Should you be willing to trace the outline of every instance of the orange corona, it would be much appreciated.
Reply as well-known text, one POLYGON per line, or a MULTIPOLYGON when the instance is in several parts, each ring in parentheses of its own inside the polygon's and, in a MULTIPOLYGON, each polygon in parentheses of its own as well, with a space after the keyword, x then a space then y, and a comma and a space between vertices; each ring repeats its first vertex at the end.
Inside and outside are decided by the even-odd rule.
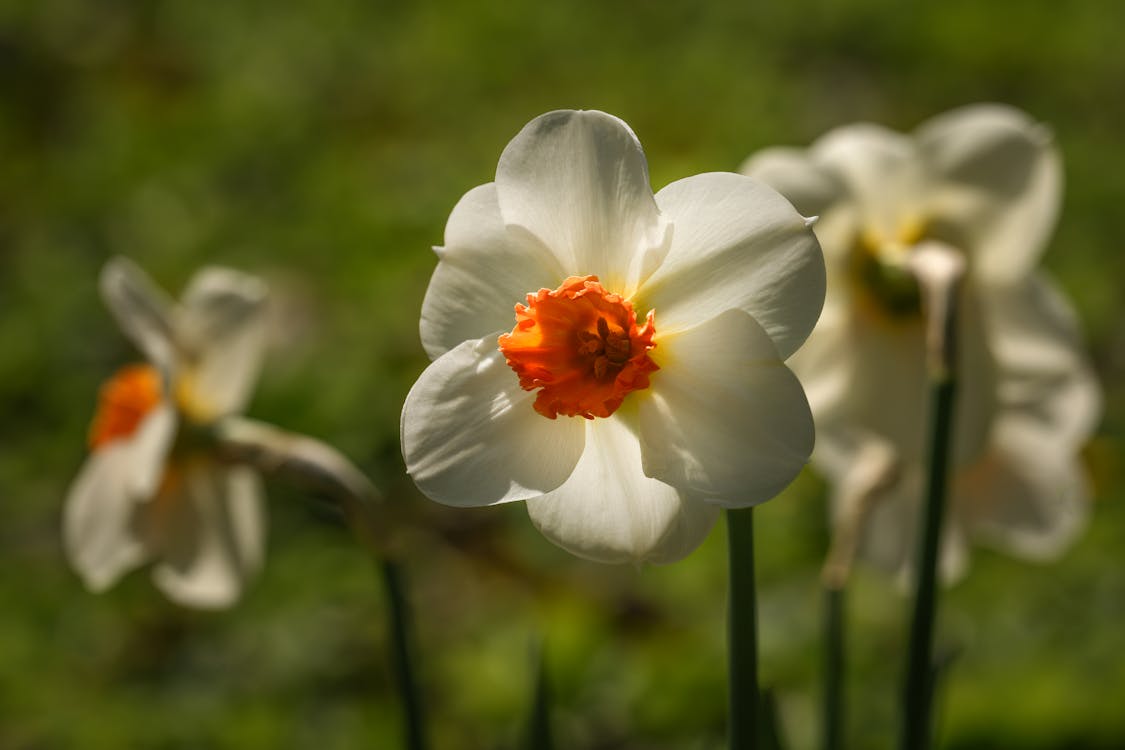
POLYGON ((91 450, 95 450, 114 440, 127 437, 134 433, 142 420, 159 404, 162 394, 161 378, 157 370, 149 365, 129 365, 118 370, 100 389, 97 408, 88 436, 88 443, 91 450))
POLYGON ((512 331, 499 337, 499 347, 525 390, 540 389, 534 404, 535 411, 553 420, 558 416, 608 417, 618 408, 628 393, 649 387, 649 373, 660 369, 647 354, 654 346, 654 314, 650 311, 642 327, 638 327, 632 304, 620 296, 606 291, 595 276, 571 276, 555 290, 542 289, 527 295, 527 305, 516 304, 516 324, 512 331))

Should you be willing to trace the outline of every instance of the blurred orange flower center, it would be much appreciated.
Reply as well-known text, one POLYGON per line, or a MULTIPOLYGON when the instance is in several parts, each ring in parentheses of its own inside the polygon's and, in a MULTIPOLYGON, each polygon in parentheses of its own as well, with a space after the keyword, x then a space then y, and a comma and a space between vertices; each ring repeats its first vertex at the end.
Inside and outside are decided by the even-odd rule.
POLYGON ((499 337, 499 347, 525 390, 540 389, 533 406, 537 412, 553 420, 558 416, 608 417, 618 408, 628 393, 649 387, 649 373, 660 369, 647 354, 654 346, 654 313, 650 311, 643 327, 637 327, 636 314, 630 302, 604 289, 596 276, 571 276, 555 290, 542 289, 527 295, 527 305, 516 304, 516 324, 512 331, 499 337))
POLYGON ((96 450, 114 440, 130 436, 135 432, 139 424, 159 403, 162 395, 161 379, 157 370, 149 365, 128 365, 119 370, 103 384, 99 392, 97 409, 88 435, 88 443, 91 450, 96 450))

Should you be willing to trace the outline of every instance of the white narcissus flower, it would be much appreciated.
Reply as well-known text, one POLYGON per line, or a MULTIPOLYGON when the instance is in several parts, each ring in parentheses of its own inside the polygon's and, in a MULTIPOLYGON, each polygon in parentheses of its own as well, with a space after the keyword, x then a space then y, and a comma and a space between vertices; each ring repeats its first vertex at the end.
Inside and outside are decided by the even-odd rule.
POLYGON ((553 542, 582 557, 605 562, 679 560, 703 541, 722 507, 741 508, 767 500, 787 485, 805 464, 813 445, 812 417, 799 383, 783 362, 804 341, 819 315, 824 293, 824 262, 809 223, 776 191, 753 179, 729 173, 702 174, 676 181, 653 196, 642 147, 626 123, 597 111, 556 111, 534 119, 510 142, 499 159, 495 181, 470 190, 453 209, 422 309, 421 338, 432 361, 407 396, 401 420, 402 447, 408 472, 425 495, 451 506, 481 506, 524 500, 533 523, 553 542))
POLYGON ((171 600, 192 607, 215 608, 231 605, 263 561, 265 529, 260 479, 251 468, 220 463, 205 432, 220 419, 243 410, 260 369, 265 333, 265 285, 257 279, 232 270, 208 267, 191 280, 180 303, 173 302, 134 264, 119 258, 108 262, 101 276, 101 294, 121 327, 144 354, 148 363, 124 367, 103 386, 89 437, 90 455, 70 489, 64 507, 64 546, 71 563, 91 590, 105 590, 127 571, 152 560, 154 582, 171 600))
POLYGON ((960 298, 958 390, 953 442, 953 477, 941 564, 946 580, 955 579, 967 566, 967 537, 975 537, 1026 557, 1048 559, 1060 553, 1080 530, 1087 515, 1087 488, 1076 454, 1100 415, 1100 391, 1084 356, 1075 316, 1065 300, 1035 267, 1055 223, 1061 195, 1061 161, 1047 129, 1019 111, 1000 105, 977 105, 955 110, 928 121, 909 137, 868 123, 831 131, 806 150, 774 147, 750 157, 741 171, 774 185, 802 211, 821 215, 815 230, 824 250, 829 279, 824 314, 805 347, 791 363, 808 392, 817 423, 818 445, 813 461, 832 481, 839 502, 854 473, 866 471, 859 457, 892 450, 898 458, 892 481, 872 499, 863 546, 870 558, 902 573, 911 567, 923 483, 928 403, 919 289, 906 261, 918 248, 935 243, 962 255, 968 267, 960 298))

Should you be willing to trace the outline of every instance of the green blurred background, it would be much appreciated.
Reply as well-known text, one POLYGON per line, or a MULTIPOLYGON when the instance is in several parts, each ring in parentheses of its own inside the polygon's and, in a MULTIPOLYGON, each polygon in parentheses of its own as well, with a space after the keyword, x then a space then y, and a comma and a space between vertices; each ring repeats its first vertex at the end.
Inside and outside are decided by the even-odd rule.
MULTIPOLYGON (((60 503, 84 455, 84 437, 99 382, 135 356, 97 297, 96 272, 113 253, 130 256, 174 292, 205 262, 261 273, 273 288, 278 333, 250 415, 327 439, 352 456, 389 496, 386 518, 404 549, 417 620, 422 674, 436 748, 514 748, 530 700, 530 644, 544 637, 560 748, 718 748, 724 735, 725 536, 721 528, 689 559, 669 567, 605 567, 576 560, 538 537, 520 506, 455 512, 422 499, 404 476, 397 441, 398 413, 406 391, 426 362, 416 334, 419 308, 448 212, 466 189, 491 179, 501 148, 532 116, 557 108, 599 108, 630 122, 647 150, 654 187, 695 172, 734 169, 750 151, 776 143, 803 145, 840 123, 871 119, 905 131, 946 108, 979 101, 1006 101, 1051 124, 1066 158, 1065 210, 1045 263, 1078 306, 1107 395, 1107 415, 1087 454, 1097 494, 1091 529, 1059 564, 1035 567, 979 550, 970 577, 945 595, 939 640, 959 652, 938 706, 944 748, 1125 748, 1125 481, 1123 477, 1125 220, 1125 3, 1015 0, 700 3, 695 0, 549 3, 325 0, 319 3, 73 0, 0 2, 0 748, 395 748, 400 738, 378 573, 325 502, 272 482, 269 564, 238 607, 223 613, 190 613, 166 603, 139 571, 102 597, 87 593, 61 557, 60 503)), ((810 472, 758 514, 763 680, 775 687, 792 748, 815 745, 820 660, 818 567, 826 542, 823 483, 810 472)), ((906 604, 885 576, 863 569, 850 599, 849 734, 854 748, 891 747, 906 604)))

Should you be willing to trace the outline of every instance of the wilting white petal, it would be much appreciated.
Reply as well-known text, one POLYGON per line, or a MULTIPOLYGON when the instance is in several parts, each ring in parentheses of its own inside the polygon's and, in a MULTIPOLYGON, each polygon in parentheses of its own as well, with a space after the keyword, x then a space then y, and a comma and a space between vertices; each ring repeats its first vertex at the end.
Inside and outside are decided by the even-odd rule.
POLYGON ((663 335, 697 325, 728 309, 742 309, 754 317, 772 338, 782 359, 787 357, 805 340, 819 316, 825 292, 824 260, 818 242, 806 221, 785 198, 763 183, 731 172, 695 175, 670 184, 657 194, 657 204, 674 226, 671 246, 664 262, 639 291, 635 301, 643 310, 656 309, 658 331, 663 335))
POLYGON ((498 204, 495 184, 491 183, 471 189, 455 206, 446 225, 444 247, 439 249, 440 261, 430 281, 423 304, 420 329, 423 345, 432 360, 466 340, 475 339, 493 331, 512 329, 515 320, 514 305, 526 302, 526 294, 544 288, 555 289, 568 276, 557 258, 531 233, 504 226, 498 204))
POLYGON ((815 163, 832 172, 846 185, 860 215, 861 225, 866 232, 873 233, 873 241, 882 242, 898 240, 907 226, 925 219, 926 175, 915 144, 908 137, 874 124, 856 124, 831 131, 812 146, 810 156, 815 163))
POLYGON ((146 512, 146 532, 160 559, 153 571, 153 581, 170 599, 186 606, 202 608, 220 608, 230 606, 240 595, 248 579, 261 565, 264 530, 260 488, 247 469, 234 469, 206 462, 184 466, 181 474, 172 477, 159 498, 146 512))
POLYGON ((163 474, 165 459, 175 426, 174 414, 166 406, 156 410, 139 425, 136 433, 129 439, 119 439, 106 444, 90 455, 69 490, 63 512, 63 544, 70 563, 93 591, 101 591, 113 584, 123 573, 146 560, 148 550, 134 530, 136 508, 152 496, 163 474))
POLYGON ((558 489, 526 502, 532 523, 551 541, 578 556, 601 562, 671 562, 682 558, 698 546, 708 534, 720 510, 693 495, 646 476, 642 473, 640 448, 636 437, 624 419, 616 415, 607 419, 571 420, 585 427, 585 451, 570 477, 558 489))
POLYGON ((177 354, 175 340, 173 313, 175 303, 135 264, 123 257, 115 257, 107 262, 100 275, 100 288, 103 299, 124 333, 129 337, 148 360, 166 373, 172 369, 177 354))
POLYGON ((267 287, 255 277, 229 269, 212 267, 202 270, 193 277, 184 294, 181 310, 176 322, 185 361, 182 370, 182 385, 187 391, 185 395, 210 417, 239 412, 245 407, 259 374, 265 347, 267 287))
POLYGON ((540 116, 527 124, 503 151, 497 168, 496 183, 500 207, 505 223, 525 228, 550 248, 570 275, 597 275, 606 288, 627 296, 655 267, 666 250, 667 225, 660 217, 652 193, 645 158, 639 142, 629 127, 616 117, 597 111, 557 111, 540 116))
POLYGON ((433 362, 421 375, 406 398, 401 419, 401 443, 407 471, 422 492, 435 501, 454 506, 479 506, 526 499, 557 488, 571 473, 583 452, 583 420, 562 418, 550 421, 532 408, 535 395, 520 388, 517 376, 506 364, 493 336, 462 343, 433 362))
POLYGON ((984 278, 996 281, 1014 280, 1026 274, 1038 259, 1054 226, 1061 201, 1062 183, 1061 160, 1048 130, 1025 114, 1011 107, 989 104, 961 108, 932 119, 919 128, 915 136, 921 153, 932 169, 935 181, 931 202, 932 220, 961 236, 963 246, 973 249, 976 272, 984 278))
POLYGON ((637 394, 639 402, 639 429, 645 474, 706 497, 711 502, 727 507, 745 507, 768 500, 789 484, 805 464, 813 448, 813 421, 799 381, 778 357, 768 335, 747 313, 732 309, 695 328, 661 341, 658 361, 663 369, 654 375, 651 389, 637 394))

